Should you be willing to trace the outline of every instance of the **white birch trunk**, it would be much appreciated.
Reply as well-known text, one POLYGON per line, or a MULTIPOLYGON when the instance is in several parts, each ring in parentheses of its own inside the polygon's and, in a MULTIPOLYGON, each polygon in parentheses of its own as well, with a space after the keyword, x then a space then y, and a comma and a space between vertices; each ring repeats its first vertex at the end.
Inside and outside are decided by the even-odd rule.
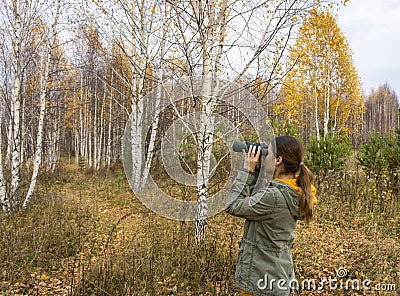
POLYGON ((81 72, 80 87, 80 95, 79 102, 80 100, 79 109, 79 132, 80 136, 79 143, 79 156, 77 160, 76 159, 77 165, 80 160, 78 159, 81 157, 86 157, 85 150, 85 142, 86 138, 85 137, 84 116, 83 111, 84 113, 84 98, 83 75, 81 72))
POLYGON ((106 165, 108 168, 111 164, 111 150, 112 132, 112 119, 113 114, 112 109, 113 109, 113 105, 112 103, 114 98, 113 97, 114 92, 113 91, 113 77, 114 73, 112 70, 111 77, 111 83, 110 81, 111 87, 110 94, 109 113, 108 132, 107 144, 106 153, 106 165))
POLYGON ((10 209, 10 203, 8 199, 6 187, 6 182, 4 176, 3 170, 2 149, 2 119, 3 115, 2 113, 3 107, 1 99, 0 102, 0 201, 3 212, 8 212, 10 209))
MULTIPOLYGON (((22 139, 22 135, 26 135, 30 136, 31 135, 27 132, 25 122, 25 98, 23 95, 21 98, 22 107, 21 105, 20 112, 20 125, 21 123, 20 130, 21 141, 20 146, 21 146, 20 151, 20 161, 21 165, 25 163, 27 170, 30 166, 29 160, 25 162, 24 157, 25 159, 25 148, 26 136, 24 136, 22 139)), ((23 85, 20 86, 23 87, 23 85)))
POLYGON ((327 92, 325 94, 325 107, 324 114, 323 131, 323 135, 325 139, 326 137, 329 132, 329 127, 330 109, 330 94, 328 89, 327 92))
POLYGON ((48 144, 47 142, 48 149, 46 152, 46 169, 51 171, 53 173, 58 163, 59 157, 59 148, 60 130, 59 128, 60 124, 59 124, 61 117, 60 119, 60 114, 57 110, 57 114, 54 114, 54 119, 52 124, 48 131, 47 136, 48 134, 48 144))
MULTIPOLYGON (((51 41, 48 47, 44 64, 44 72, 41 78, 40 106, 39 120, 38 125, 37 137, 35 153, 33 164, 33 171, 29 188, 27 194, 23 203, 23 209, 25 209, 29 203, 32 197, 36 184, 38 174, 39 170, 42 160, 43 138, 44 125, 46 112, 46 99, 48 92, 47 81, 48 83, 50 72, 50 68, 52 56, 52 52, 56 42, 57 35, 56 26, 58 22, 59 13, 60 7, 60 0, 57 3, 55 16, 54 21, 52 27, 52 32, 51 41)), ((55 150, 57 148, 52 145, 52 150, 55 150)))
MULTIPOLYGON (((93 166, 93 156, 92 151, 93 153, 92 138, 93 140, 92 133, 92 127, 89 121, 87 125, 87 130, 86 134, 87 140, 86 148, 88 152, 87 155, 87 163, 90 168, 94 167, 93 166)), ((89 111, 87 111, 87 114, 89 114, 89 111)))
POLYGON ((96 169, 98 170, 100 168, 103 154, 104 150, 103 144, 104 130, 104 118, 106 99, 106 84, 104 81, 104 91, 102 103, 101 107, 100 118, 100 129, 98 139, 98 147, 96 163, 96 169))
MULTIPOLYGON (((334 123, 333 129, 335 132, 338 128, 338 115, 339 103, 340 101, 338 97, 336 103, 335 108, 334 123)), ((352 125, 354 125, 353 123, 352 125)))
MULTIPOLYGON (((159 124, 159 120, 161 100, 163 93, 162 95, 163 90, 161 85, 160 83, 157 87, 156 97, 154 102, 155 112, 153 122, 152 124, 150 137, 149 142, 148 152, 146 156, 146 161, 141 179, 141 183, 144 185, 146 182, 151 168, 152 160, 153 160, 156 137, 159 124)), ((161 80, 162 80, 163 74, 162 69, 160 69, 159 72, 161 80)))
POLYGON ((10 164, 11 160, 11 152, 13 148, 12 145, 13 144, 12 139, 12 120, 10 119, 8 123, 7 136, 7 143, 8 143, 5 156, 5 165, 6 167, 10 164))
POLYGON ((40 106, 39 120, 38 125, 37 137, 35 153, 33 164, 33 171, 29 188, 23 204, 23 209, 27 209, 26 208, 32 197, 32 195, 36 185, 37 176, 39 171, 40 166, 42 157, 43 137, 44 123, 46 108, 47 83, 50 67, 51 53, 49 52, 46 59, 44 67, 45 67, 44 73, 41 80, 40 106))
POLYGON ((139 192, 142 188, 142 176, 143 160, 142 156, 143 144, 143 132, 144 102, 142 96, 143 80, 144 78, 140 76, 141 75, 136 73, 137 77, 133 77, 132 86, 132 93, 136 94, 136 96, 132 97, 132 107, 131 130, 131 143, 132 165, 132 187, 134 192, 139 192))
MULTIPOLYGON (((198 147, 197 172, 196 180, 197 186, 197 205, 195 221, 195 235, 198 242, 204 239, 206 229, 208 213, 208 195, 210 175, 211 158, 215 120, 214 113, 217 104, 216 93, 213 89, 212 81, 220 70, 220 60, 222 52, 222 44, 225 31, 225 26, 226 10, 228 2, 227 0, 221 2, 221 10, 217 13, 215 1, 208 4, 208 24, 202 37, 202 43, 203 67, 202 72, 204 80, 202 86, 202 111, 200 117, 200 132, 197 140, 198 147)), ((204 11, 199 11, 199 15, 203 15, 204 11)))
POLYGON ((59 147, 61 132, 60 128, 61 116, 60 112, 58 110, 58 120, 55 121, 53 132, 53 140, 52 147, 54 147, 54 149, 52 149, 52 158, 50 164, 51 162, 51 171, 54 172, 59 162, 60 155, 60 151, 59 147))
MULTIPOLYGON (((75 115, 72 120, 73 120, 73 124, 74 142, 75 160, 75 164, 78 165, 79 155, 79 130, 77 127, 78 124, 76 120, 75 115)), ((76 94, 74 90, 73 103, 73 107, 74 109, 77 105, 76 98, 76 94)))
POLYGON ((91 160, 91 147, 92 141, 90 117, 90 98, 88 88, 85 89, 84 106, 83 120, 84 136, 84 154, 85 162, 88 168, 92 167, 91 160))
POLYGON ((112 160, 113 164, 115 164, 117 163, 120 156, 120 152, 119 147, 123 146, 122 145, 122 143, 120 141, 121 136, 118 131, 119 130, 115 128, 113 129, 112 130, 112 139, 118 139, 118 144, 120 145, 112 145, 111 147, 112 151, 111 156, 112 156, 112 160))
POLYGON ((97 87, 97 81, 96 79, 95 87, 94 100, 95 100, 94 104, 94 108, 93 127, 93 167, 96 171, 98 168, 97 160, 98 144, 98 122, 97 124, 98 118, 98 106, 97 87))
POLYGON ((12 93, 11 98, 12 96, 11 104, 12 108, 12 120, 13 124, 12 129, 12 135, 13 149, 11 155, 11 192, 10 194, 14 202, 17 202, 19 197, 19 185, 21 161, 20 162, 21 150, 20 127, 20 102, 19 95, 21 84, 21 80, 15 77, 13 82, 12 93))
POLYGON ((138 192, 142 189, 141 174, 143 162, 142 159, 142 151, 143 147, 142 142, 142 136, 143 104, 143 100, 139 100, 137 103, 132 106, 133 111, 132 113, 131 136, 132 166, 132 185, 134 192, 138 192))
POLYGON ((13 42, 12 55, 13 57, 11 63, 12 63, 11 78, 12 83, 11 96, 11 118, 12 132, 11 143, 8 145, 12 145, 11 158, 11 187, 10 194, 12 211, 18 207, 19 197, 19 184, 20 178, 21 158, 20 160, 21 152, 20 113, 21 103, 20 98, 22 73, 21 60, 22 42, 21 38, 22 34, 22 30, 20 5, 20 1, 16 0, 13 4, 14 14, 16 21, 13 28, 12 27, 14 38, 13 42))
POLYGON ((208 194, 210 175, 211 156, 214 130, 214 113, 216 105, 216 98, 212 96, 212 77, 207 76, 203 86, 203 109, 200 115, 200 125, 198 141, 199 151, 198 150, 197 169, 197 174, 196 178, 197 182, 197 207, 195 221, 195 235, 198 242, 205 237, 205 232, 207 223, 208 211, 208 194), (210 93, 210 96, 205 95, 210 93))
POLYGON ((132 112, 131 135, 132 168, 132 187, 135 193, 141 191, 144 185, 142 175, 142 171, 144 164, 143 153, 146 134, 143 133, 143 122, 145 115, 143 95, 144 81, 145 74, 147 63, 147 55, 148 45, 147 36, 143 24, 146 22, 144 11, 139 11, 139 21, 142 25, 140 28, 139 36, 139 40, 142 44, 139 50, 132 48, 136 66, 131 68, 133 74, 131 86, 133 96, 132 99, 132 112))
POLYGON ((317 141, 320 142, 320 133, 319 129, 318 114, 318 96, 315 92, 314 94, 315 98, 315 125, 316 131, 317 141))
MULTIPOLYGON (((154 105, 155 112, 154 117, 152 124, 150 137, 149 142, 148 152, 146 156, 146 161, 143 172, 142 177, 142 184, 146 184, 147 179, 151 168, 152 162, 154 156, 154 152, 157 133, 159 125, 159 121, 161 101, 163 96, 163 92, 162 81, 164 77, 163 60, 164 56, 165 44, 166 32, 165 28, 167 27, 164 22, 163 29, 164 27, 163 35, 162 39, 160 43, 160 52, 159 65, 157 73, 160 82, 158 83, 154 105)), ((164 14, 167 15, 167 4, 165 7, 164 14)), ((155 4, 155 0, 153 6, 153 8, 155 4)))

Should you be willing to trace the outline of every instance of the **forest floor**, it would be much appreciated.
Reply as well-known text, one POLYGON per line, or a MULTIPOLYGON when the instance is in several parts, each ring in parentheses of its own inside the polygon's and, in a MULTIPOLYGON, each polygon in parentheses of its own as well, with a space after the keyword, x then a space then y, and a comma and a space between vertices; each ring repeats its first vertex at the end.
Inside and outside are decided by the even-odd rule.
MULTIPOLYGON (((193 223, 169 220, 153 213, 137 200, 132 193, 121 170, 98 172, 83 171, 73 166, 67 166, 51 175, 43 176, 36 193, 37 197, 29 211, 11 216, 0 216, 1 247, 0 252, 0 295, 240 295, 234 286, 234 268, 244 220, 221 213, 209 219, 207 237, 203 246, 198 246, 193 238, 193 223)), ((307 226, 301 222, 296 230, 293 254, 298 283, 303 286, 300 295, 400 295, 400 217, 378 214, 353 215, 348 207, 340 205, 328 196, 322 196, 316 211, 315 221, 307 226)))

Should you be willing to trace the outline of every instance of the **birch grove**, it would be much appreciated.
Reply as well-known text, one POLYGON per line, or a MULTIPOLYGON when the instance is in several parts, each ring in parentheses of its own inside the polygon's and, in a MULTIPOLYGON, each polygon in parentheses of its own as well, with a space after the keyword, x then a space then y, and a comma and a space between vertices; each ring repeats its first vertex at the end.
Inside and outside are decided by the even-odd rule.
POLYGON ((377 132, 384 134, 388 134, 395 131, 396 128, 400 127, 400 112, 399 103, 396 95, 394 91, 390 87, 386 82, 385 84, 381 85, 368 96, 366 102, 366 111, 365 115, 367 124, 365 130, 365 136, 368 136, 368 133, 372 131, 377 132))
MULTIPOLYGON (((1 36, 3 40, 1 63, 4 74, 1 81, 0 120, 0 199, 3 212, 12 212, 20 208, 27 208, 34 197, 41 170, 55 171, 61 161, 85 169, 98 170, 120 165, 124 152, 132 159, 127 176, 134 192, 140 192, 151 176, 152 169, 159 168, 160 140, 175 120, 183 122, 191 111, 198 111, 197 126, 193 131, 193 151, 183 153, 195 159, 191 172, 195 179, 195 184, 191 184, 196 193, 195 235, 198 241, 204 240, 209 214, 210 182, 216 170, 214 147, 218 140, 216 115, 227 108, 228 117, 241 118, 240 110, 229 110, 229 106, 222 106, 218 95, 223 87, 221 80, 228 85, 237 83, 252 91, 259 85, 263 93, 258 96, 261 102, 271 93, 276 93, 285 76, 294 66, 287 58, 287 46, 293 43, 296 31, 306 15, 315 7, 322 5, 321 1, 307 0, 244 1, 232 0, 206 1, 146 1, 90 1, 81 6, 75 2, 34 0, 0 0, 4 24, 1 36), (201 82, 200 96, 184 97, 185 103, 163 102, 168 99, 163 82, 178 80, 183 77, 199 78, 201 82), (123 147, 123 135, 126 127, 129 133, 128 146, 123 147)), ((310 98, 304 106, 305 130, 318 129, 323 136, 332 129, 338 129, 346 119, 356 122, 359 118, 343 112, 334 92, 342 87, 331 84, 337 77, 328 73, 317 73, 307 69, 310 79, 321 74, 325 80, 308 88, 310 98), (324 84, 332 86, 317 96, 313 96, 324 84)), ((316 57, 314 69, 339 65, 330 60, 325 64, 316 57)), ((173 126, 177 134, 186 134, 185 125, 173 126)), ((296 124, 295 113, 286 121, 296 124)), ((357 85, 350 85, 354 92, 360 91, 357 85)))
MULTIPOLYGON (((132 23, 136 31, 127 30, 127 25, 124 22, 120 32, 126 32, 127 40, 115 40, 125 45, 123 51, 127 60, 128 60, 131 72, 130 87, 131 105, 130 130, 131 134, 130 143, 131 144, 130 151, 132 159, 131 177, 131 185, 134 192, 140 191, 146 182, 153 158, 154 151, 154 147, 158 125, 158 114, 154 113, 154 120, 151 128, 149 142, 145 141, 147 132, 147 128, 145 120, 146 114, 153 111, 157 112, 161 97, 159 93, 154 97, 154 106, 145 105, 144 97, 147 93, 152 91, 152 85, 147 82, 147 79, 155 81, 159 83, 163 74, 162 61, 164 50, 164 39, 166 27, 165 19, 162 21, 162 16, 166 14, 166 6, 156 4, 155 0, 147 2, 143 1, 136 7, 125 1, 119 3, 121 9, 132 23), (152 37, 153 34, 157 34, 156 30, 160 30, 161 38, 157 43, 152 37)), ((118 34, 120 39, 123 34, 118 34)), ((160 85, 157 92, 161 91, 160 85)))
POLYGON ((54 21, 51 27, 51 34, 47 49, 44 56, 43 66, 43 73, 40 79, 40 92, 39 96, 40 108, 38 126, 37 136, 34 159, 33 162, 33 171, 29 188, 23 203, 23 207, 25 210, 32 197, 36 184, 38 174, 41 164, 42 160, 43 138, 44 128, 46 109, 46 100, 49 92, 48 85, 49 80, 52 57, 52 53, 56 45, 57 39, 57 30, 56 28, 58 21, 60 10, 61 0, 58 0, 56 3, 54 21))
MULTIPOLYGON (((76 164, 81 158, 87 166, 96 169, 116 162, 119 158, 120 136, 128 114, 132 114, 131 127, 131 150, 132 156, 131 183, 137 191, 145 184, 155 151, 159 121, 157 113, 151 127, 150 138, 146 143, 142 119, 144 114, 153 112, 160 103, 156 100, 152 106, 144 105, 143 97, 152 89, 161 90, 159 82, 164 77, 178 75, 198 75, 206 77, 200 100, 202 116, 197 141, 198 148, 197 177, 198 211, 196 233, 199 238, 204 235, 207 215, 208 183, 210 176, 210 162, 213 142, 214 116, 217 103, 211 81, 217 77, 223 75, 237 81, 244 75, 265 76, 272 88, 278 75, 272 74, 276 69, 296 16, 313 6, 313 1, 287 1, 243 3, 238 1, 193 1, 181 2, 143 1, 134 5, 128 1, 114 2, 94 2, 93 11, 85 10, 86 26, 76 27, 76 32, 81 34, 81 42, 74 42, 77 69, 66 73, 71 76, 66 94, 57 96, 64 99, 65 112, 53 101, 46 107, 48 69, 51 53, 42 58, 42 86, 39 104, 38 129, 33 132, 36 136, 34 152, 32 181, 24 208, 31 198, 41 161, 41 144, 45 139, 46 163, 51 163, 49 169, 54 169, 60 154, 61 132, 66 137, 65 142, 74 143, 74 148, 64 151, 73 151, 76 164), (105 21, 112 24, 112 30, 104 26, 105 21), (265 27, 260 29, 258 22, 266 23, 265 27), (147 151, 144 159, 141 153, 147 151), (50 115, 46 121, 45 114, 50 115)), ((21 48, 22 21, 20 17, 20 1, 15 1, 11 9, 16 20, 12 27, 14 63, 11 72, 10 111, 6 132, 8 140, 6 158, 9 157, 11 166, 11 182, 10 195, 17 196, 19 187, 19 172, 22 162, 21 129, 26 129, 24 115, 21 111, 21 103, 30 103, 23 95, 21 100, 23 77, 20 53, 28 54, 27 48, 21 48)), ((52 40, 47 40, 47 48, 51 48, 52 40)), ((23 139, 24 148, 29 139, 23 139)), ((44 4, 37 2, 37 7, 44 4)))
POLYGON ((337 24, 336 18, 327 10, 315 8, 305 20, 299 30, 299 36, 295 43, 290 50, 290 59, 296 62, 292 70, 285 78, 281 101, 276 104, 275 111, 280 114, 286 119, 291 118, 296 118, 295 124, 299 126, 303 139, 307 140, 315 136, 319 142, 329 134, 342 133, 349 135, 355 139, 359 134, 363 120, 362 115, 364 106, 360 79, 353 63, 350 49, 346 39, 337 24), (311 125, 305 118, 312 119, 311 125), (303 108, 299 108, 300 103, 303 108))
MULTIPOLYGON (((32 196, 42 161, 42 157, 46 108, 46 102, 49 92, 48 85, 51 71, 54 70, 52 66, 52 54, 57 41, 57 31, 56 27, 60 10, 61 0, 55 3, 54 11, 42 1, 3 1, 1 12, 8 17, 9 22, 5 31, 7 46, 2 51, 9 54, 10 64, 6 63, 7 58, 5 58, 4 69, 9 75, 4 82, 4 90, 2 99, 1 128, 5 121, 8 128, 6 142, 6 162, 0 162, 0 190, 3 212, 14 212, 21 208, 26 208, 32 196), (32 173, 27 191, 21 187, 21 178, 23 164, 32 169, 32 173), (42 19, 49 17, 48 11, 54 12, 49 36, 46 31, 48 27, 42 19), (35 114, 37 109, 39 114, 35 114)), ((2 157, 4 150, 0 150, 2 157)))
POLYGON ((29 21, 32 16, 30 13, 34 10, 34 6, 28 8, 27 2, 18 0, 3 2, 3 15, 7 15, 9 21, 5 30, 9 47, 10 59, 10 66, 5 65, 5 69, 9 74, 9 80, 6 87, 10 88, 8 98, 7 95, 8 91, 4 92, 5 110, 9 111, 6 117, 0 117, 8 120, 7 145, 6 162, 7 166, 3 168, 3 163, 0 163, 2 167, 0 172, 1 184, 1 188, 0 192, 1 196, 3 210, 6 212, 13 212, 19 207, 20 199, 20 181, 22 142, 21 135, 21 107, 23 86, 24 72, 28 58, 27 54, 29 35, 31 27, 29 27, 29 21), (9 182, 5 178, 5 173, 9 170, 6 174, 11 176, 9 182), (10 184, 8 189, 6 183, 10 184))
POLYGON ((218 100, 214 95, 218 90, 218 85, 213 86, 212 82, 217 78, 225 77, 233 81, 241 81, 245 76, 262 77, 268 91, 278 84, 284 75, 285 70, 279 66, 283 59, 286 47, 291 37, 292 29, 296 26, 298 18, 318 3, 311 1, 261 1, 247 2, 227 1, 184 1, 177 3, 173 3, 172 8, 175 12, 172 18, 174 23, 171 46, 178 45, 174 55, 169 57, 177 65, 181 60, 188 76, 200 75, 204 77, 202 95, 198 102, 201 106, 201 116, 197 138, 197 199, 198 203, 195 227, 196 237, 198 241, 204 238, 208 215, 207 202, 209 197, 210 163, 212 151, 215 125, 214 118, 218 100))

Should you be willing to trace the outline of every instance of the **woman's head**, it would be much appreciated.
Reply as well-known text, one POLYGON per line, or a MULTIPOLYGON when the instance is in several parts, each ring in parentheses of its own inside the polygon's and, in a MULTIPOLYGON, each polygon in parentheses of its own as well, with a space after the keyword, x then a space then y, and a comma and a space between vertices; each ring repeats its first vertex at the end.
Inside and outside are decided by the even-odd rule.
POLYGON ((278 136, 271 144, 273 153, 277 160, 276 163, 276 169, 279 169, 278 173, 281 174, 295 177, 297 175, 296 182, 300 189, 300 216, 304 216, 307 223, 311 220, 313 213, 313 197, 311 189, 311 186, 314 180, 313 174, 306 166, 303 162, 304 158, 304 147, 298 139, 292 136, 278 136))
POLYGON ((279 136, 275 138, 275 147, 274 154, 276 158, 282 157, 283 173, 288 174, 292 173, 293 174, 297 173, 304 158, 304 150, 303 146, 300 141, 296 138, 292 136, 279 136))

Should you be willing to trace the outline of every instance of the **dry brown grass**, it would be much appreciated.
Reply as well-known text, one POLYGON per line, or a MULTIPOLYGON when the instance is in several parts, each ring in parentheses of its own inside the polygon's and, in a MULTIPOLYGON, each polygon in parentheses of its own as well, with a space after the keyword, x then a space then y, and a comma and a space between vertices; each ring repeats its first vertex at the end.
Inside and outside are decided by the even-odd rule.
MULTIPOLYGON (((74 168, 65 168, 43 179, 36 193, 36 199, 28 211, 10 216, 0 216, 0 294, 5 295, 239 295, 234 285, 234 269, 243 221, 222 213, 210 219, 207 237, 202 246, 195 244, 192 223, 169 220, 158 216, 147 209, 133 196, 121 170, 96 172, 80 171, 74 168)), ((362 207, 365 196, 360 193, 371 194, 374 190, 368 182, 360 180, 357 188, 348 186, 352 173, 345 177, 326 180, 320 184, 320 202, 317 208, 315 221, 308 227, 301 223, 296 230, 296 238, 293 251, 298 280, 335 277, 337 268, 346 268, 348 275, 344 279, 371 279, 374 284, 397 284, 397 292, 386 292, 381 295, 398 295, 400 272, 400 221, 396 209, 381 211, 380 207, 362 207)), ((323 291, 303 290, 300 294, 319 295, 369 295, 368 291, 337 289, 331 291, 327 285, 323 291)), ((388 205, 400 206, 389 200, 388 205)))

